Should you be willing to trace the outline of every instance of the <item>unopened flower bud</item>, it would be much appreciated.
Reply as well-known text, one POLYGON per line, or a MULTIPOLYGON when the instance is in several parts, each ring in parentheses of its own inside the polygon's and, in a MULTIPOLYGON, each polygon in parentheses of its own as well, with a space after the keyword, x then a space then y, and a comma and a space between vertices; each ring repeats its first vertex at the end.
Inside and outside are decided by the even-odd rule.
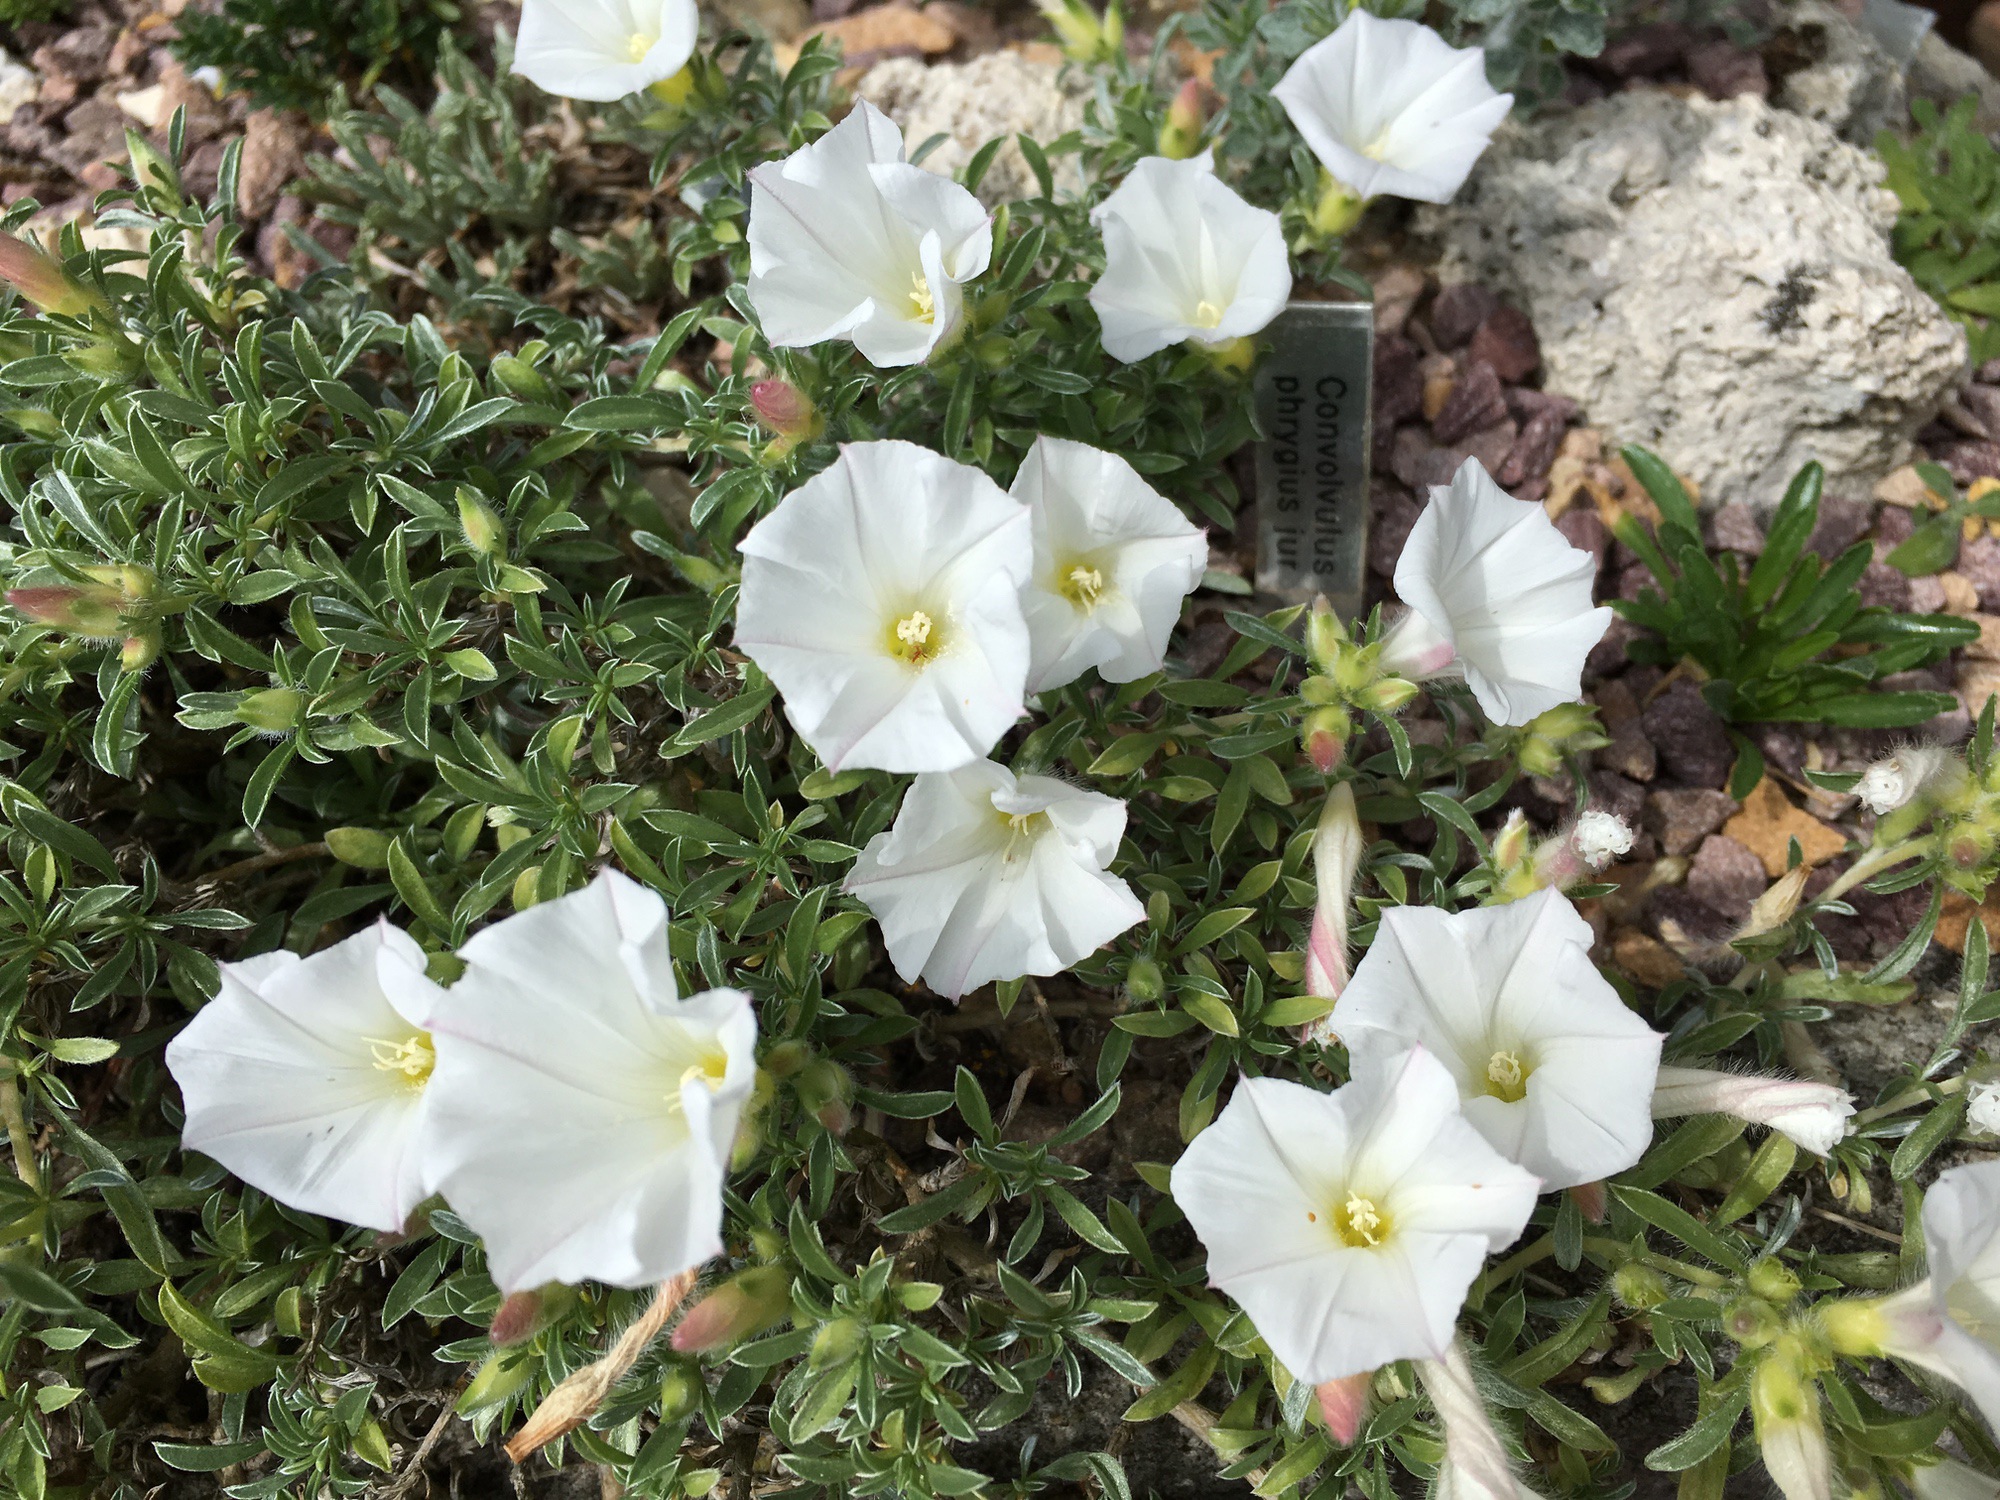
POLYGON ((1353 1375, 1323 1382, 1315 1388, 1321 1414, 1329 1433, 1341 1447, 1352 1446, 1367 1415, 1370 1391, 1374 1377, 1374 1371, 1364 1371, 1353 1375))
POLYGON ((1206 123, 1206 89, 1199 79, 1190 78, 1182 84, 1168 110, 1157 137, 1157 148, 1160 155, 1175 160, 1191 158, 1200 150, 1206 123))
POLYGON ((672 1334, 671 1347, 679 1353, 711 1352, 740 1342, 786 1318, 791 1311, 790 1280, 784 1269, 774 1264, 750 1268, 724 1282, 686 1312, 672 1334))
POLYGON ((306 702, 305 694, 294 688, 274 687, 249 693, 238 702, 235 713, 237 721, 252 728, 269 733, 283 733, 297 727, 306 702))
POLYGON ((71 279, 53 258, 27 242, 9 235, 0 234, 0 280, 11 286, 26 300, 44 312, 71 317, 81 317, 95 310, 108 311, 108 306, 95 291, 71 279))
POLYGON ((482 499, 469 489, 462 486, 456 492, 457 506, 462 532, 467 543, 481 555, 497 560, 504 560, 507 550, 506 529, 501 519, 482 499))
POLYGON ((812 1063, 799 1074, 795 1087, 800 1103, 826 1130, 835 1135, 843 1135, 852 1123, 851 1105, 854 1095, 853 1078, 845 1068, 829 1059, 822 1058, 812 1063))
POLYGON ((111 591, 71 585, 10 589, 6 595, 8 604, 30 620, 89 638, 99 639, 117 636, 122 622, 117 597, 111 591))
POLYGON ((1353 882, 1367 845, 1358 820, 1352 786, 1345 780, 1330 788, 1316 827, 1311 850, 1316 886, 1316 902, 1309 930, 1303 973, 1306 994, 1336 1000, 1344 989, 1349 975, 1346 950, 1353 882))
POLYGON ((1357 702, 1367 709, 1381 715, 1395 714, 1410 703, 1419 692, 1418 685, 1404 678, 1387 675, 1370 684, 1359 693, 1357 702))
POLYGON ((768 379, 757 382, 751 387, 750 399, 760 421, 789 447, 816 438, 824 428, 823 418, 809 398, 794 385, 782 379, 768 379))
POLYGON ((1321 240, 1331 240, 1345 235, 1359 223, 1365 212, 1368 200, 1352 191, 1322 168, 1319 175, 1319 193, 1308 218, 1308 228, 1321 240))
POLYGON ((1139 955, 1131 960, 1127 968, 1125 986, 1127 993, 1134 1001, 1144 1004, 1155 1003, 1165 995, 1165 980, 1160 965, 1151 956, 1139 955))
POLYGON ((1727 1115, 1777 1130, 1804 1149, 1824 1157, 1845 1137, 1853 1111, 1852 1097, 1843 1089, 1821 1083, 1662 1065, 1655 1084, 1652 1111, 1656 1119, 1711 1113, 1727 1115))
POLYGON ((659 1421, 663 1425, 678 1421, 695 1410, 705 1393, 705 1386, 698 1369, 688 1361, 676 1360, 669 1364, 662 1377, 659 1400, 660 1406, 659 1421))
POLYGON ((532 1290, 513 1293, 506 1297, 492 1319, 489 1329, 489 1338, 497 1347, 509 1347, 528 1341, 570 1311, 577 1302, 576 1288, 558 1283, 552 1283, 532 1290))
POLYGON ((1672 1294, 1669 1284, 1659 1272, 1637 1261, 1628 1261, 1617 1269, 1612 1278, 1612 1292, 1622 1306, 1635 1311, 1648 1311, 1669 1299, 1672 1294))
POLYGON ((1724 1332, 1745 1349, 1758 1349, 1769 1345, 1778 1335, 1782 1326, 1781 1314, 1770 1303, 1755 1297, 1744 1297, 1731 1302, 1724 1312, 1722 1322, 1724 1332))
POLYGON ((1797 1297, 1803 1285, 1797 1274, 1774 1256, 1766 1256, 1753 1263, 1746 1276, 1746 1284, 1753 1295, 1781 1307, 1788 1304, 1797 1297))
POLYGON ((1523 811, 1517 808, 1511 812, 1492 843, 1492 860, 1496 869, 1505 872, 1517 869, 1527 857, 1532 841, 1532 831, 1523 811))
POLYGON ((1037 0, 1037 5, 1055 32, 1066 56, 1076 62, 1088 64, 1108 62, 1117 58, 1123 51, 1123 16, 1114 2, 1101 18, 1080 0, 1037 0))
POLYGON ((1302 747, 1310 763, 1323 775, 1330 775, 1340 764, 1347 739, 1352 729, 1352 718, 1344 709, 1329 706, 1314 710, 1306 716, 1302 731, 1302 747))
POLYGON ((455 1403, 455 1410, 462 1415, 504 1402, 527 1386, 539 1365, 537 1359, 497 1349, 480 1367, 455 1403))
POLYGON ((156 660, 164 646, 160 632, 156 628, 135 633, 126 637, 120 647, 120 667, 122 671, 131 672, 141 671, 156 660))

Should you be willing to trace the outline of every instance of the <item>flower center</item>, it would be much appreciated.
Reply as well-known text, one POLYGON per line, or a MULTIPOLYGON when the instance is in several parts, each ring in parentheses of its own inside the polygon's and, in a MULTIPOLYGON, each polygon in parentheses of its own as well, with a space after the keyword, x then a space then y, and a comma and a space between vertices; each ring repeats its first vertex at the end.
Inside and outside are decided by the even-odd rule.
POLYGON ((1059 571, 1057 586, 1059 592, 1081 611, 1088 612, 1094 609, 1100 601, 1105 590, 1106 583, 1102 569, 1083 561, 1076 561, 1059 571))
POLYGON ((912 288, 908 295, 912 320, 928 323, 935 321, 935 301, 932 290, 926 278, 920 271, 912 274, 912 288))
POLYGON ((703 1049, 696 1060, 684 1068, 666 1100, 669 1112, 678 1111, 682 1106, 682 1095, 689 1083, 697 1081, 705 1084, 711 1093, 719 1089, 727 1074, 728 1057, 720 1048, 703 1049))
POLYGON ((1345 1202, 1333 1213, 1333 1228, 1343 1243, 1353 1248, 1372 1248, 1381 1244, 1389 1235, 1391 1227, 1388 1217, 1381 1211, 1373 1200, 1351 1191, 1345 1202))
POLYGON ((626 50, 628 61, 635 64, 644 60, 647 55, 660 39, 656 36, 636 31, 628 38, 626 50))
POLYGON ((1361 148, 1361 154, 1379 162, 1387 160, 1390 130, 1385 128, 1373 141, 1361 148))
POLYGON ((1213 301, 1201 300, 1196 307, 1193 320, 1194 326, 1212 329, 1219 325, 1224 309, 1213 301))
POLYGON ((996 814, 1007 829, 1007 842, 1003 851, 1003 860, 1009 862, 1021 857, 1049 826, 1049 820, 1045 811, 1010 813, 996 810, 996 814))
POLYGON ((932 615, 921 608, 912 608, 908 613, 895 620, 890 631, 889 652, 914 666, 921 666, 938 656, 942 643, 942 633, 932 615))
POLYGON ((1515 1051, 1504 1049, 1491 1053, 1486 1069, 1487 1093, 1506 1102, 1517 1102, 1525 1096, 1527 1078, 1532 1070, 1515 1051))
POLYGON ((411 1088, 421 1088, 426 1084, 435 1066, 435 1052, 429 1033, 420 1031, 399 1043, 381 1039, 368 1039, 374 1069, 396 1075, 411 1088))

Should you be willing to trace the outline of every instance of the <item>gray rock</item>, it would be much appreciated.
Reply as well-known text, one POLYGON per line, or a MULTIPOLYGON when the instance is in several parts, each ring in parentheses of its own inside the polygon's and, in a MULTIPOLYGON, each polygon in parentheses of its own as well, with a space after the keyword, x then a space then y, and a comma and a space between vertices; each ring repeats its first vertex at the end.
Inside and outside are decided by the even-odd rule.
MULTIPOLYGON (((876 64, 860 79, 856 92, 884 111, 901 127, 910 150, 940 132, 949 138, 922 160, 922 166, 946 175, 955 174, 989 140, 1008 137, 979 186, 979 195, 989 206, 1039 192, 1032 172, 1013 137, 1023 133, 1044 144, 1079 126, 1090 82, 1080 74, 1065 84, 1062 65, 1032 60, 1017 52, 1000 50, 963 64, 927 64, 912 58, 892 58, 876 64)), ((1073 157, 1053 163, 1058 196, 1074 196, 1082 182, 1073 157)))
POLYGON ((1696 787, 1723 787, 1736 755, 1721 720, 1711 709, 1695 684, 1684 679, 1674 682, 1643 708, 1642 725, 1665 769, 1684 784, 1696 787))
POLYGON ((1823 123, 1852 143, 1867 148, 1882 127, 1903 123, 1907 109, 1902 70, 1870 33, 1823 0, 1803 0, 1793 6, 1775 46, 1790 49, 1807 64, 1783 75, 1770 96, 1775 105, 1823 123))
POLYGON ((1862 493, 1909 458, 1912 439, 1964 375, 1965 335, 1890 257, 1887 233, 1898 212, 1878 161, 1836 138, 1826 126, 1745 95, 1722 103, 1638 89, 1503 130, 1454 204, 1419 211, 1418 228, 1443 242, 1443 279, 1480 280, 1528 311, 1540 338, 1547 390, 1574 398, 1612 440, 1644 442, 1700 486, 1707 505, 1739 501, 1768 512, 1805 461, 1823 462, 1829 488, 1862 493))
POLYGON ((1704 788, 1686 789, 1656 789, 1648 795, 1644 826, 1656 836, 1665 854, 1684 855, 1693 852, 1741 806, 1720 790, 1704 788))
POLYGON ((1738 924, 1747 917, 1753 904, 1769 884, 1761 859, 1743 844, 1722 834, 1713 834, 1702 841, 1689 868, 1685 884, 1688 893, 1719 914, 1738 924))
POLYGON ((39 95, 41 83, 39 75, 32 69, 0 50, 0 125, 7 124, 24 104, 33 103, 39 95))

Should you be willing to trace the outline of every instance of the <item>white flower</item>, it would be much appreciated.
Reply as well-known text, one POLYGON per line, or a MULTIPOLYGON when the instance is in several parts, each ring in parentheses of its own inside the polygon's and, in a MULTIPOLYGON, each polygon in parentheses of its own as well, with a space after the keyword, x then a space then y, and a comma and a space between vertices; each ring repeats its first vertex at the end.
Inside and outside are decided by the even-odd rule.
POLYGON ((1775 1129, 1804 1149, 1824 1157, 1844 1138, 1854 1108, 1850 1094, 1838 1087, 1820 1083, 1663 1065, 1659 1071, 1651 1106, 1654 1119, 1711 1113, 1727 1115, 1775 1129))
POLYGON ((1250 205, 1215 176, 1209 152, 1184 160, 1141 158, 1121 185, 1091 213, 1105 240, 1106 268, 1088 296, 1101 321, 1104 348, 1116 359, 1131 363, 1181 341, 1215 346, 1260 332, 1283 308, 1293 288, 1290 264, 1278 215, 1250 205))
POLYGON ((1441 204, 1452 200, 1512 105, 1512 95, 1496 93, 1486 79, 1484 54, 1479 48, 1453 49, 1436 32, 1414 21, 1382 19, 1357 6, 1334 32, 1302 54, 1272 91, 1327 172, 1363 199, 1382 194, 1441 204))
POLYGON ((695 0, 523 0, 513 71, 557 96, 590 101, 618 100, 677 74, 688 62, 696 46, 699 18, 695 0))
POLYGON ((1456 1087, 1440 1061, 1415 1049, 1378 1066, 1358 1068, 1354 1081, 1328 1094, 1275 1078, 1244 1078, 1217 1120, 1189 1146, 1171 1172, 1171 1193, 1207 1250, 1209 1280, 1240 1303, 1277 1359, 1295 1378, 1317 1385, 1405 1358, 1438 1358, 1447 1349, 1467 1290, 1489 1253, 1511 1244, 1527 1221, 1538 1191, 1535 1179, 1494 1152, 1458 1111, 1456 1087))
POLYGON ((951 1000, 990 981, 1061 972, 1144 918, 1144 908, 1127 884, 1104 869, 1116 854, 1126 821, 1125 803, 1052 778, 1014 773, 988 760, 949 773, 920 775, 913 781, 891 830, 875 836, 858 857, 843 887, 860 898, 880 923, 892 963, 907 984, 919 978, 951 1000))
POLYGON ((424 952, 404 932, 379 923, 307 958, 281 951, 221 966, 221 990, 169 1044, 165 1058, 186 1103, 183 1141, 289 1207, 388 1232, 401 1231, 412 1209, 433 1190, 424 1164, 434 1056, 427 1025, 436 990, 424 976, 424 952))
POLYGON ((608 870, 583 890, 528 909, 479 931, 461 950, 466 972, 437 1002, 438 1062, 432 1085, 430 1140, 437 1186, 456 1213, 484 1238, 492 1278, 504 1294, 552 1282, 595 1280, 626 1288, 654 1284, 698 1265, 721 1250, 722 1188, 739 1117, 753 1086, 756 1016, 748 996, 727 988, 679 998, 668 949, 668 913, 658 895, 608 870))
POLYGON ((2000 1080, 1989 1080, 1971 1082, 1966 1088, 1967 1122, 1974 1130, 1986 1134, 2000 1134, 2000 1080))
POLYGON ((743 564, 735 640, 781 691, 788 719, 828 766, 911 772, 950 770, 982 758, 1022 713, 1031 642, 1019 598, 1033 558, 1029 514, 980 471, 906 442, 879 441, 846 445, 836 463, 793 492, 740 542, 743 564))
POLYGON ((1119 456, 1074 441, 1037 436, 1009 492, 1030 509, 1035 563, 1021 600, 1033 644, 1028 690, 1038 692, 1065 685, 1095 666, 1105 682, 1128 682, 1159 670, 1184 598, 1198 585, 1207 562, 1207 538, 1119 456))
POLYGON ((1501 1153, 1537 1176, 1551 1190, 1596 1182, 1637 1162, 1653 1136, 1650 1100, 1662 1039, 1630 1011, 1589 959, 1592 930, 1567 899, 1550 889, 1509 904, 1450 913, 1427 907, 1401 906, 1383 912, 1375 940, 1337 1004, 1330 1021, 1360 1066, 1418 1043, 1435 1054, 1457 1084, 1466 1118, 1501 1153))
POLYGON ((1945 1456, 1940 1461, 1912 1469, 1909 1475, 1909 1486, 1916 1500, 2000 1500, 2000 1481, 1987 1477, 1963 1463, 1945 1456))
POLYGON ((1605 811, 1591 810, 1580 814, 1573 835, 1579 857, 1591 870, 1602 870, 1615 859, 1629 852, 1635 841, 1634 831, 1617 815, 1605 811))
POLYGON ((1491 1422, 1485 1403, 1477 1390, 1470 1361, 1461 1342, 1454 1338, 1440 1358, 1416 1361, 1416 1372, 1444 1427, 1445 1459, 1438 1472, 1437 1500, 1540 1500, 1512 1472, 1510 1458, 1491 1422))
POLYGON ((1883 816, 1963 771, 1962 765, 1952 753, 1939 746, 1909 745, 1870 765, 1854 788, 1858 800, 1874 815, 1883 816))
POLYGON ((1497 723, 1522 726, 1550 708, 1579 700, 1583 662, 1610 623, 1612 611, 1591 606, 1595 561, 1564 538, 1540 505, 1514 499, 1498 486, 1476 459, 1467 459, 1449 486, 1435 486, 1397 562, 1393 587, 1409 609, 1384 640, 1380 660, 1383 670, 1419 680, 1461 671, 1486 715, 1497 723))
POLYGON ((869 362, 883 367, 919 364, 960 328, 963 306, 962 283, 984 273, 992 251, 989 213, 969 191, 948 179, 905 162, 903 137, 896 124, 864 100, 837 126, 790 157, 752 169, 748 240, 752 263, 748 294, 770 344, 789 348, 848 338, 869 362))
POLYGON ((1891 1356, 1936 1374, 1964 1389, 1990 1425, 2000 1426, 2000 1161, 1987 1161, 1945 1170, 1925 1196, 1920 1214, 1930 1274, 1916 1285, 1883 1298, 1850 1298, 1823 1304, 1827 1334, 1837 1352, 1859 1356, 1891 1356))

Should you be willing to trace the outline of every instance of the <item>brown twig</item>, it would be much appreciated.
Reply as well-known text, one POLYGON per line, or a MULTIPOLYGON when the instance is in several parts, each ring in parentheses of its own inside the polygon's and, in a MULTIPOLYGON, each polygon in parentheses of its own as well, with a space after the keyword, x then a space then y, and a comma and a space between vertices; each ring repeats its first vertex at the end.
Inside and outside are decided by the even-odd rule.
POLYGON ((629 1371, 692 1290, 699 1272, 691 1269, 661 1283, 646 1311, 621 1334, 608 1353, 601 1359, 564 1379, 543 1401, 520 1430, 504 1445, 507 1456, 517 1465, 544 1446, 583 1424, 601 1405, 617 1382, 629 1371))
POLYGON ((409 1491, 422 1476, 423 1466, 457 1413, 456 1404, 469 1382, 462 1379, 444 1401, 442 1409, 432 1426, 401 1470, 383 1489, 381 1500, 393 1500, 409 1491))
POLYGON ((189 883, 195 886, 224 884, 243 877, 300 860, 325 856, 331 852, 325 842, 313 842, 283 849, 274 850, 238 861, 215 871, 202 873, 192 877, 189 883))

